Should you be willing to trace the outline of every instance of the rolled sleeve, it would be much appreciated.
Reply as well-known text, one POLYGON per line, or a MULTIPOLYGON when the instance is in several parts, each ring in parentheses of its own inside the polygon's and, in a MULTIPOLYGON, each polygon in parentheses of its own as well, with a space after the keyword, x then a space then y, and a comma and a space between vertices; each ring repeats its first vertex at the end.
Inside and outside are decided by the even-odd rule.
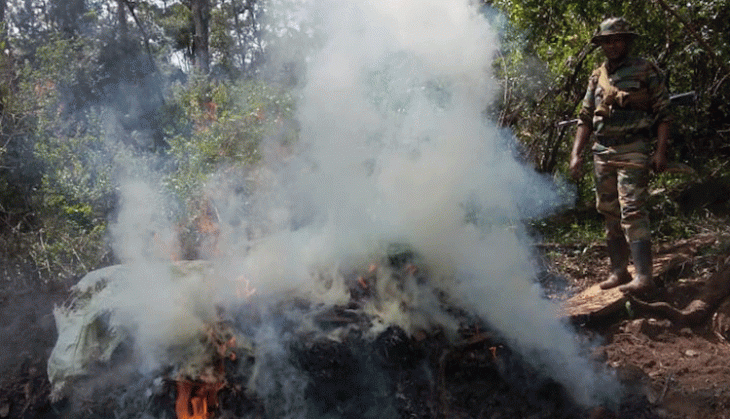
POLYGON ((585 95, 583 99, 578 113, 579 125, 587 126, 593 131, 593 117, 595 109, 595 98, 597 82, 597 77, 591 76, 589 80, 585 95))
POLYGON ((652 101, 652 110, 654 117, 656 123, 671 122, 672 118, 672 115, 670 110, 671 104, 664 74, 655 66, 653 64, 648 79, 648 87, 652 101))

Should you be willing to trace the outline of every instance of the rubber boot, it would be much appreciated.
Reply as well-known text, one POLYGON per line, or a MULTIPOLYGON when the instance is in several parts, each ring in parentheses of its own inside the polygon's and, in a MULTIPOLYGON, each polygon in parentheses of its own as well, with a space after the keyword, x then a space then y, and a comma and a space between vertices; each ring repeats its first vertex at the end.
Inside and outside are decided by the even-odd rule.
POLYGON ((640 240, 631 243, 631 252, 633 259, 636 273, 633 279, 630 283, 621 286, 619 290, 625 293, 640 294, 653 290, 656 286, 653 280, 652 272, 653 271, 651 242, 648 240, 640 240))
POLYGON ((607 279, 599 283, 599 287, 604 290, 616 287, 630 282, 632 278, 627 269, 629 258, 629 245, 623 236, 607 238, 607 248, 609 256, 611 270, 607 279))

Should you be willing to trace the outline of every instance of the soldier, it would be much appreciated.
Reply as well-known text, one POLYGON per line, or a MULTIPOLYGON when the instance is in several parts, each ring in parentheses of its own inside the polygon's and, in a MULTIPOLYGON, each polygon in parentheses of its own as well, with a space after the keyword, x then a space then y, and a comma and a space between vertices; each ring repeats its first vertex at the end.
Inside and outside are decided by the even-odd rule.
POLYGON ((638 34, 632 31, 627 21, 621 17, 604 19, 592 41, 601 47, 607 59, 591 76, 579 113, 579 122, 572 150, 569 169, 573 178, 578 180, 582 175, 582 152, 592 133, 594 138, 592 149, 595 170, 596 208, 605 218, 606 237, 611 269, 607 279, 600 283, 602 290, 619 286, 622 292, 640 294, 656 288, 652 276, 652 253, 649 221, 647 207, 649 174, 651 169, 659 173, 667 167, 666 154, 670 121, 669 108, 670 100, 663 76, 659 69, 649 61, 630 55, 632 44, 638 34), (631 255, 636 273, 632 279, 627 269, 631 255), (652 140, 656 135, 656 147, 651 158, 652 140))

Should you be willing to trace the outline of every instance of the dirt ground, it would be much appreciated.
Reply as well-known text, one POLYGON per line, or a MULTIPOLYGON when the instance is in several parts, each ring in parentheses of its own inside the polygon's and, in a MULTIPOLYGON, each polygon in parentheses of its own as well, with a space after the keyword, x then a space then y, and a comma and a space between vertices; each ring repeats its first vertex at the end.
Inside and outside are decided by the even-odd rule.
MULTIPOLYGON (((641 412, 596 413, 595 418, 656 418, 661 419, 730 418, 730 345, 721 329, 713 328, 713 315, 695 326, 676 325, 666 319, 625 306, 601 316, 574 318, 578 330, 604 343, 596 349, 594 357, 616 371, 619 378, 641 402, 641 412)), ((0 418, 61 418, 59 407, 48 400, 50 388, 46 374, 46 361, 55 342, 55 327, 52 314, 53 304, 64 300, 67 296, 63 290, 49 288, 42 291, 12 288, 6 280, 0 290, 0 367, 0 418)), ((651 296, 652 301, 663 301, 682 309, 700 292, 710 276, 726 262, 728 237, 705 233, 683 241, 655 245, 655 277, 661 288, 651 296)), ((585 247, 544 244, 540 246, 546 262, 548 277, 556 281, 546 288, 552 298, 566 300, 604 279, 608 264, 605 245, 597 243, 585 247)), ((465 393, 478 391, 465 384, 463 398, 472 397, 465 393)), ((469 370, 465 368, 450 377, 455 380, 469 370)))
POLYGON ((4 280, 0 293, 0 418, 51 418, 56 417, 48 397, 50 393, 50 385, 46 372, 46 362, 56 341, 56 329, 52 311, 54 303, 63 301, 66 297, 65 291, 48 287, 43 289, 17 288, 18 281, 4 280))
MULTIPOLYGON (((578 326, 587 333, 601 335, 603 342, 594 355, 617 371, 619 378, 638 396, 645 397, 650 407, 651 417, 668 418, 730 418, 730 344, 722 326, 722 315, 711 314, 701 322, 690 327, 673 323, 659 315, 631 309, 630 305, 600 317, 585 320, 578 326)), ((711 275, 726 263, 728 238, 714 233, 708 233, 685 240, 655 245, 654 272, 661 289, 646 298, 653 302, 664 301, 679 309, 686 307, 701 292, 711 275)), ((557 275, 562 275, 572 289, 567 295, 574 295, 604 279, 608 268, 608 259, 605 245, 597 244, 583 248, 546 247, 550 265, 557 275)))

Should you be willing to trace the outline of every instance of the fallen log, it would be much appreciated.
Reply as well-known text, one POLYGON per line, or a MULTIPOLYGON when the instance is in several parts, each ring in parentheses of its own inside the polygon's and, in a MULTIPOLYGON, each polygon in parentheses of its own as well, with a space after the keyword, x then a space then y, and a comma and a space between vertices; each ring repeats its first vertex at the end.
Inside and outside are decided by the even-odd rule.
POLYGON ((616 288, 603 291, 597 283, 563 303, 562 306, 563 314, 573 319, 581 319, 589 317, 600 317, 608 315, 620 310, 624 307, 627 300, 627 296, 616 288))

